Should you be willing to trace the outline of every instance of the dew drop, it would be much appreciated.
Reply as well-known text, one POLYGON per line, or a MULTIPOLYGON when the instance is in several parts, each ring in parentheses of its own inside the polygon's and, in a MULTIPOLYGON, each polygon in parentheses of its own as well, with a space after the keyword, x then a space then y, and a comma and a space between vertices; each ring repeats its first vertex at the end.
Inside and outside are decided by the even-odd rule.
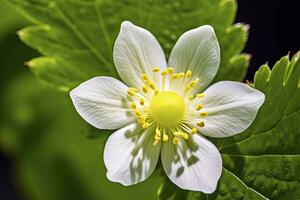
POLYGON ((171 37, 172 40, 176 40, 177 36, 174 34, 172 34, 171 37))

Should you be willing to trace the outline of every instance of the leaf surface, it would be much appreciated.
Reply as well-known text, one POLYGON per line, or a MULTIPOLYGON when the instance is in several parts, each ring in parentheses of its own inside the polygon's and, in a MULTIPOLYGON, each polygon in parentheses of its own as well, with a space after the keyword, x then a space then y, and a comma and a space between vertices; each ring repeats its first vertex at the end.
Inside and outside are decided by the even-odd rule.
POLYGON ((234 19, 236 11, 236 3, 232 0, 213 0, 209 1, 203 0, 190 1, 180 0, 127 0, 123 1, 103 0, 8 0, 31 20, 35 25, 19 31, 20 39, 31 47, 39 51, 43 57, 31 60, 28 64, 31 69, 38 77, 62 90, 68 91, 87 79, 101 75, 118 76, 112 60, 112 51, 114 43, 119 31, 121 22, 125 20, 129 20, 140 26, 150 30, 159 40, 167 56, 178 38, 184 32, 201 25, 208 24, 212 25, 215 29, 221 46, 222 58, 220 70, 215 80, 243 80, 249 59, 248 55, 239 55, 245 44, 247 37, 247 26, 241 24, 231 25, 234 19))

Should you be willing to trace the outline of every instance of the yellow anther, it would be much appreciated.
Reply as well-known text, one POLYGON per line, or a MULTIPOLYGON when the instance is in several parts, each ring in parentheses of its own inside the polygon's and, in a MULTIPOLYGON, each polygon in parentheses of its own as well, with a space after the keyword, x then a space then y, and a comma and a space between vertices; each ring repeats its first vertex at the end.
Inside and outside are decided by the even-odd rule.
POLYGON ((139 124, 144 124, 146 121, 146 116, 145 116, 142 114, 141 114, 138 121, 139 124))
POLYGON ((135 109, 134 110, 135 114, 139 117, 141 116, 141 112, 139 110, 135 109))
POLYGON ((192 74, 193 73, 189 70, 188 70, 185 75, 186 75, 187 78, 190 78, 192 74))
POLYGON ((188 82, 187 88, 192 88, 195 84, 194 80, 193 82, 192 80, 189 84, 188 82))
POLYGON ((150 81, 149 86, 152 90, 155 90, 156 88, 155 84, 152 82, 151 83, 150 81))
POLYGON ((133 96, 135 96, 135 93, 130 87, 127 91, 128 95, 133 96))
POLYGON ((184 78, 185 77, 185 73, 182 72, 178 74, 179 78, 184 78))
POLYGON ((146 74, 142 74, 142 79, 146 81, 149 80, 149 76, 146 74))
POLYGON ((197 132, 197 128, 193 127, 195 128, 192 128, 190 132, 191 134, 195 134, 197 132))
POLYGON ((168 135, 164 134, 163 137, 163 142, 167 142, 168 140, 168 135))
POLYGON ((134 87, 130 87, 131 90, 137 93, 138 91, 139 93, 139 89, 134 87))
POLYGON ((158 145, 158 143, 161 139, 161 134, 159 130, 160 129, 156 129, 156 133, 154 138, 155 140, 153 143, 154 147, 157 143, 158 145))
POLYGON ((157 128, 155 131, 156 135, 159 135, 160 137, 161 133, 160 130, 157 128))
POLYGON ((204 93, 200 93, 195 95, 199 98, 201 98, 205 96, 205 94, 204 93))
POLYGON ((195 96, 191 95, 187 98, 191 101, 195 98, 193 97, 195 96))
POLYGON ((130 106, 132 109, 136 109, 137 107, 135 103, 136 102, 132 102, 131 101, 130 106))
POLYGON ((186 133, 181 132, 180 136, 186 140, 188 140, 188 134, 186 133))
POLYGON ((160 140, 160 138, 155 138, 155 142, 154 140, 153 145, 154 146, 158 144, 160 140))
POLYGON ((167 70, 163 70, 161 73, 162 76, 166 76, 167 74, 167 70))
POLYGON ((202 117, 204 117, 208 115, 208 112, 204 111, 206 112, 201 112, 200 115, 202 117))
POLYGON ((172 74, 174 71, 175 70, 171 67, 170 67, 168 68, 167 69, 167 73, 172 74))
POLYGON ((196 110, 198 111, 202 109, 203 108, 203 104, 199 104, 198 106, 197 104, 196 110))
POLYGON ((138 123, 140 124, 144 124, 145 123, 145 119, 143 118, 139 118, 138 123))
POLYGON ((155 73, 160 71, 160 68, 156 67, 152 69, 152 72, 155 73))
POLYGON ((149 127, 151 125, 147 122, 144 122, 142 126, 143 129, 145 129, 149 127))
POLYGON ((144 93, 148 93, 148 90, 146 85, 144 85, 142 86, 142 90, 144 93))
POLYGON ((181 136, 181 132, 177 131, 173 133, 175 136, 181 136))
POLYGON ((177 79, 179 76, 180 75, 176 73, 172 75, 172 79, 177 79))
POLYGON ((156 132, 155 136, 155 140, 160 140, 161 138, 161 133, 159 129, 157 128, 155 132, 156 132))
POLYGON ((145 103, 145 102, 144 98, 140 98, 139 101, 141 106, 142 104, 142 107, 145 103))
POLYGON ((196 79, 190 82, 187 86, 188 90, 189 89, 193 87, 198 83, 199 79, 200 78, 196 78, 196 79))
POLYGON ((159 141, 161 138, 161 136, 159 135, 155 135, 155 140, 159 141))
POLYGON ((206 126, 205 125, 205 123, 204 122, 201 122, 197 123, 197 126, 202 127, 206 126))
POLYGON ((178 144, 179 140, 177 137, 174 137, 172 142, 173 142, 174 145, 178 144))
POLYGON ((196 82, 195 81, 191 81, 187 86, 187 88, 191 88, 195 86, 196 84, 196 82))
POLYGON ((157 90, 155 90, 154 95, 158 95, 159 91, 157 90))

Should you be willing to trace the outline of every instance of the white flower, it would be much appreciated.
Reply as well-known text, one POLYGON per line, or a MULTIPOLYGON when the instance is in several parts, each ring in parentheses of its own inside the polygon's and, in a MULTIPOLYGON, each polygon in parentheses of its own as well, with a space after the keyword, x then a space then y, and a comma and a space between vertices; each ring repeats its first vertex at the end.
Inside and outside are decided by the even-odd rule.
POLYGON ((122 23, 120 33, 116 40, 113 53, 114 62, 120 77, 126 84, 114 78, 102 76, 93 78, 81 84, 70 93, 74 105, 78 113, 89 123, 99 129, 119 129, 110 136, 105 146, 104 157, 108 179, 114 182, 119 182, 124 185, 131 185, 143 181, 151 175, 155 168, 160 154, 163 167, 169 179, 182 189, 211 193, 215 190, 222 171, 222 160, 218 149, 202 135, 219 138, 231 136, 239 133, 248 128, 255 118, 257 111, 264 101, 264 94, 244 84, 230 81, 222 81, 208 87, 217 73, 220 62, 220 51, 217 39, 212 27, 207 25, 188 31, 181 36, 174 47, 167 63, 162 49, 153 35, 145 29, 136 26, 126 20, 122 23))

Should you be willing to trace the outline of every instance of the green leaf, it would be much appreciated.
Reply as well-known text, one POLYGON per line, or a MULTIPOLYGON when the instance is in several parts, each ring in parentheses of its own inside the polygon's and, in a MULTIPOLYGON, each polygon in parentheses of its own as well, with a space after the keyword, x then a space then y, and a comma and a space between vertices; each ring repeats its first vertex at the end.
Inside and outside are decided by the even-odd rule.
POLYGON ((112 61, 112 48, 119 31, 120 25, 123 20, 129 20, 153 32, 162 45, 167 55, 181 34, 186 31, 204 24, 211 24, 215 29, 221 46, 222 58, 220 70, 215 81, 222 79, 235 80, 242 80, 244 76, 249 60, 247 55, 239 55, 245 44, 247 37, 247 26, 241 24, 231 25, 235 17, 236 9, 236 4, 234 0, 198 0, 194 1, 176 0, 128 0, 124 1, 104 0, 7 0, 15 6, 31 20, 36 25, 19 31, 20 39, 31 47, 39 51, 44 56, 27 62, 32 72, 45 81, 63 90, 69 90, 84 81, 94 76, 107 75, 118 77, 112 61))
MULTIPOLYGON (((254 87, 264 93, 266 98, 264 104, 260 110, 254 123, 244 132, 234 137, 221 139, 214 139, 213 141, 218 147, 222 155, 223 161, 223 173, 219 183, 217 191, 211 195, 207 195, 199 192, 188 192, 188 196, 182 199, 192 200, 213 199, 223 200, 228 199, 261 199, 284 200, 296 199, 300 197, 300 148, 299 144, 300 132, 300 61, 299 59, 300 53, 298 53, 290 60, 288 55, 277 62, 271 71, 267 65, 264 65, 256 72, 254 80, 254 87)), ((160 199, 167 199, 180 189, 170 190, 159 190, 159 197, 167 193, 169 197, 160 199)))

